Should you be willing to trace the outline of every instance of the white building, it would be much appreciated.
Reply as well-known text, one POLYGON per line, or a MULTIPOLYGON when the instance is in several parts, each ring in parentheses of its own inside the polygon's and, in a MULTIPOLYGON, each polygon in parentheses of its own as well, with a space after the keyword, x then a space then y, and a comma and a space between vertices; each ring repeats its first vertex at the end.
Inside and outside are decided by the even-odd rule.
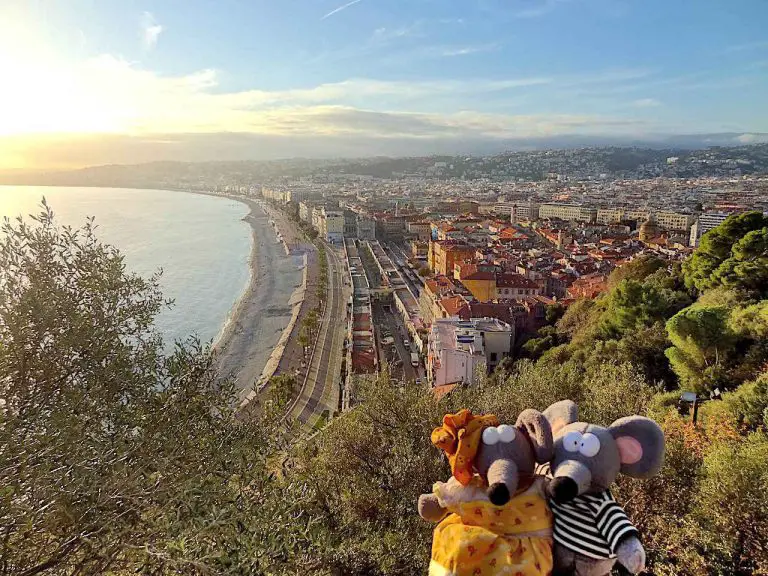
POLYGON ((513 345, 514 332, 512 326, 494 318, 472 319, 468 321, 463 321, 457 318, 435 319, 429 337, 427 355, 427 377, 433 387, 461 383, 475 383, 477 375, 481 372, 491 372, 510 352, 513 345))
POLYGON ((707 232, 715 228, 725 221, 730 214, 723 212, 706 212, 701 214, 691 228, 690 235, 690 241, 689 243, 691 247, 698 247, 702 236, 707 232))

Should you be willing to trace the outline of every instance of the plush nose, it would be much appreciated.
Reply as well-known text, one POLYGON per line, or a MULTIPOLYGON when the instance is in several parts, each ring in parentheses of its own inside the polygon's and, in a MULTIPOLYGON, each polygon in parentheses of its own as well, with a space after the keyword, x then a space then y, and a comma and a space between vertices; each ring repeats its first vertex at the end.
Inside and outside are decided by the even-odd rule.
POLYGON ((579 495, 585 493, 589 488, 592 480, 592 476, 588 467, 579 461, 569 460, 560 464, 554 471, 554 477, 549 486, 549 491, 551 496, 556 502, 561 503, 571 501, 579 495))
POLYGON ((512 460, 500 459, 493 462, 490 467, 487 474, 487 478, 489 486, 487 493, 490 500, 494 505, 499 506, 506 504, 517 490, 518 482, 518 472, 516 464, 512 460))
POLYGON ((573 500, 578 494, 578 484, 572 479, 568 477, 559 477, 552 480, 550 486, 550 492, 555 502, 560 503, 564 503, 573 500))

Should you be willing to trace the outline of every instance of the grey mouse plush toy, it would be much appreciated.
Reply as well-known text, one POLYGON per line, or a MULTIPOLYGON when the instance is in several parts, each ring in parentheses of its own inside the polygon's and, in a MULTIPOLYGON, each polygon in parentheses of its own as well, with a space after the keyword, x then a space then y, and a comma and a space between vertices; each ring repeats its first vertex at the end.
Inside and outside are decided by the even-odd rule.
POLYGON ((548 494, 554 518, 554 575, 599 576, 609 575, 617 561, 635 575, 645 568, 646 553, 638 538, 638 532, 622 509, 614 500, 609 489, 620 473, 636 478, 649 478, 657 474, 663 463, 665 447, 664 433, 655 422, 645 417, 633 416, 619 419, 607 428, 578 421, 577 405, 568 399, 549 406, 544 413, 551 425, 554 437, 554 456, 550 464, 548 494))

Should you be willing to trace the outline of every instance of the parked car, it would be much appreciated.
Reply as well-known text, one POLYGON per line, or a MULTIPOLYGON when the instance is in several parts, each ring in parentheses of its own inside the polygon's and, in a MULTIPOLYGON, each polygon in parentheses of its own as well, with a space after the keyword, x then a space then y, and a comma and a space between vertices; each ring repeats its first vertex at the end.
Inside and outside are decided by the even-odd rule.
POLYGON ((411 352, 411 363, 413 367, 418 367, 419 365, 419 357, 418 353, 414 352, 411 352))

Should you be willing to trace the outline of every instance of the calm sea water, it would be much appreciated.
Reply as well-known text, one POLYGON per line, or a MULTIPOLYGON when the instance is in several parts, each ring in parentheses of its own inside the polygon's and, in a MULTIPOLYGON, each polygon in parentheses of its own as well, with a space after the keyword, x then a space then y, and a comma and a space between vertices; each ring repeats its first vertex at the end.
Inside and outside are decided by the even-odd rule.
POLYGON ((0 217, 40 213, 39 205, 44 195, 53 210, 57 221, 75 227, 82 225, 88 216, 95 216, 99 239, 120 249, 130 270, 146 277, 162 267, 163 273, 160 281, 164 296, 175 300, 175 307, 161 313, 156 324, 168 343, 195 333, 204 341, 215 339, 226 321, 231 310, 248 284, 251 241, 250 226, 241 220, 248 212, 246 205, 227 199, 176 192, 152 190, 0 186, 0 217))

